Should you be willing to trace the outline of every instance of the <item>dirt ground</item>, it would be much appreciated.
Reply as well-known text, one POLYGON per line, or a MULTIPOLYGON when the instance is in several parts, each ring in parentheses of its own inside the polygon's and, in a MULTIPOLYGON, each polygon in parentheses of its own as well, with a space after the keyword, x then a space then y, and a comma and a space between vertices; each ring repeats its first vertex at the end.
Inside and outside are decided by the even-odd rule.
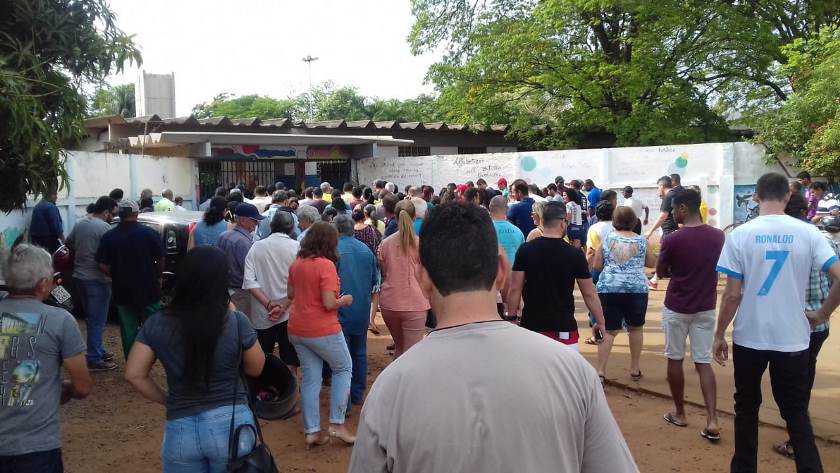
MULTIPOLYGON (((105 373, 94 373, 95 390, 89 398, 64 405, 61 412, 65 469, 70 473, 120 472, 125 473, 161 471, 159 455, 165 414, 163 407, 144 400, 122 380, 122 365, 116 371, 105 373)), ((666 424, 661 416, 673 406, 667 399, 607 385, 606 392, 608 401, 641 472, 668 472, 703 473, 728 471, 728 464, 733 451, 732 418, 724 414, 721 418, 723 440, 715 446, 698 436, 704 421, 702 409, 688 407, 690 427, 680 429, 666 424)), ((262 422, 264 434, 282 472, 309 472, 330 473, 345 472, 351 455, 351 448, 335 444, 308 451, 304 449, 301 416, 289 420, 262 422)), ((784 430, 764 425, 760 431, 760 472, 794 472, 794 462, 771 452, 770 445, 785 438, 784 430)), ((369 337, 369 382, 373 381, 390 360, 384 349, 391 339, 384 334, 369 337)), ((840 445, 818 442, 826 471, 840 471, 840 445)), ((119 353, 117 326, 107 326, 106 343, 111 352, 119 353)), ((322 394, 322 423, 327 419, 325 401, 328 397, 326 389, 322 394)), ((347 419, 353 431, 358 421, 358 409, 347 419)), ((164 384, 163 370, 157 365, 154 372, 160 382, 164 384)))

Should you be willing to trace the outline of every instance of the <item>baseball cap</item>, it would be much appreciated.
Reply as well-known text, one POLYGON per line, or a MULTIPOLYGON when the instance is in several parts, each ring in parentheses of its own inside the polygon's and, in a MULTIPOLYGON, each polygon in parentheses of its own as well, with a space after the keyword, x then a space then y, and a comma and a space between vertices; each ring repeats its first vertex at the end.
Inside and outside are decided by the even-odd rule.
POLYGON ((507 181, 504 177, 500 177, 497 182, 497 185, 500 187, 507 187, 507 181))
POLYGON ((131 200, 125 199, 118 202, 118 209, 120 213, 128 212, 135 213, 139 213, 139 207, 137 203, 131 200))
POLYGON ((235 209, 235 215, 238 217, 243 217, 248 218, 259 221, 266 218, 260 214, 258 210, 254 205, 247 203, 240 203, 235 209))

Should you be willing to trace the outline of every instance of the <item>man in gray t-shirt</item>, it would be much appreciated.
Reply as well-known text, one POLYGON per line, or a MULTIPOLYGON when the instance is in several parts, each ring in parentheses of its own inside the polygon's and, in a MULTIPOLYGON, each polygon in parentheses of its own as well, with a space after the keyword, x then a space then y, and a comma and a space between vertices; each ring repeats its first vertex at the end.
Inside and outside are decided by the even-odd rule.
POLYGON ((74 270, 73 275, 87 320, 87 352, 86 357, 89 371, 104 371, 116 368, 112 354, 104 351, 103 336, 111 299, 112 289, 111 279, 99 270, 95 258, 102 236, 111 229, 110 223, 116 211, 117 202, 106 195, 98 199, 89 218, 82 219, 74 227, 67 239, 67 245, 74 250, 74 270))
POLYGON ((437 317, 438 328, 392 363, 377 378, 364 405, 349 469, 351 473, 373 472, 418 473, 451 471, 540 473, 547 472, 619 473, 639 472, 610 410, 595 371, 584 358, 556 341, 500 320, 496 308, 496 292, 504 286, 506 274, 492 223, 487 212, 476 206, 456 204, 440 207, 425 222, 419 250, 421 266, 417 274, 421 288, 431 295, 431 306, 437 317), (468 240, 470 245, 456 244, 468 240))
POLYGON ((32 245, 22 244, 11 250, 7 267, 6 282, 10 287, 12 295, 0 301, 0 463, 4 471, 17 472, 37 471, 42 472, 60 471, 60 459, 59 404, 73 398, 81 399, 89 394, 91 383, 84 361, 85 347, 75 319, 63 309, 48 306, 42 303, 52 289, 51 262, 50 255, 43 249, 32 245), (62 364, 66 367, 72 381, 61 384, 62 364))

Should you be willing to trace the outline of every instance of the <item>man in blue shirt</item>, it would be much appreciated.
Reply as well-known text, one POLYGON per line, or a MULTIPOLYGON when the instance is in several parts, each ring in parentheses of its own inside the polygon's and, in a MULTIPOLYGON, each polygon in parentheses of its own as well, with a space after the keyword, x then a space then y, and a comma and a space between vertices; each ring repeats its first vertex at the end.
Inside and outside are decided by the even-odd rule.
POLYGON ((595 186, 593 180, 589 179, 585 179, 583 187, 587 194, 586 194, 589 212, 590 217, 594 216, 595 210, 597 204, 601 199, 601 190, 595 186))
POLYGON ((510 207, 507 214, 507 219, 521 230, 524 235, 528 235, 536 226, 531 215, 534 202, 533 198, 529 197, 529 192, 528 185, 524 180, 518 179, 513 184, 513 192, 517 203, 510 207))
POLYGON ((235 210, 237 223, 234 228, 225 232, 220 235, 217 246, 227 255, 229 270, 229 289, 231 300, 237 309, 250 317, 250 303, 251 299, 250 292, 243 287, 245 260, 254 240, 253 235, 260 222, 267 218, 260 214, 256 207, 247 203, 240 203, 235 210))
POLYGON ((493 222, 499 245, 503 248, 507 256, 511 267, 514 263, 516 253, 521 245, 525 243, 525 237, 519 228, 515 226, 506 220, 506 214, 508 210, 507 199, 499 195, 492 198, 489 205, 489 209, 493 222))
POLYGON ((376 258, 365 244, 354 238, 354 224, 351 218, 345 215, 339 215, 333 220, 339 234, 337 249, 339 259, 337 267, 342 293, 352 295, 354 304, 339 309, 338 315, 352 360, 352 373, 350 399, 350 404, 363 404, 367 374, 366 343, 372 294, 377 281, 376 258))
POLYGON ((65 240, 62 218, 56 205, 57 195, 57 191, 49 191, 45 196, 34 208, 32 214, 29 231, 32 243, 44 248, 51 254, 55 252, 65 240))

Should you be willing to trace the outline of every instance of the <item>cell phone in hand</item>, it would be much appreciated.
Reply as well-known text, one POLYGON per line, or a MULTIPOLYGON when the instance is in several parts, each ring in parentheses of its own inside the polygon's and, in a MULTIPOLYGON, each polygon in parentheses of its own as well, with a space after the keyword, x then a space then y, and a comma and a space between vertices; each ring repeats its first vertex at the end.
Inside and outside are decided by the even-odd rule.
POLYGON ((603 333, 599 327, 598 329, 596 329, 595 337, 596 341, 602 341, 604 337, 603 333))

